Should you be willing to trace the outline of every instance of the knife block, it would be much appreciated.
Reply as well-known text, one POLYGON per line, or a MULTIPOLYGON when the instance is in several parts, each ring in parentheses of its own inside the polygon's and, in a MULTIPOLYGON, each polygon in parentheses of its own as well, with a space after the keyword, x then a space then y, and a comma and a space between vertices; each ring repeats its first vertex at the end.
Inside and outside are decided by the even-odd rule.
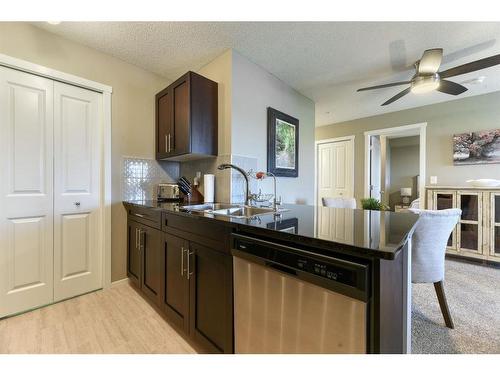
POLYGON ((184 204, 196 204, 203 203, 204 201, 204 196, 196 189, 198 188, 193 187, 191 192, 192 193, 188 195, 181 193, 183 192, 179 192, 179 195, 182 200, 184 204))

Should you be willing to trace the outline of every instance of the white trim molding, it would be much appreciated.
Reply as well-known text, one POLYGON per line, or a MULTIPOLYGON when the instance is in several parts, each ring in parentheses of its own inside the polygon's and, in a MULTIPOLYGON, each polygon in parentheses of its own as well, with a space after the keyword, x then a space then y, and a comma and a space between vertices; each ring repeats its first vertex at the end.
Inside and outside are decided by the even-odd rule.
POLYGON ((102 102, 103 108, 102 128, 103 142, 102 157, 103 169, 102 175, 104 183, 101 196, 103 209, 101 218, 103 224, 100 229, 104 232, 101 238, 103 249, 103 259, 102 286, 105 288, 111 286, 111 130, 112 120, 111 116, 112 100, 112 87, 107 85, 89 80, 13 57, 2 54, 0 54, 0 66, 2 66, 61 82, 98 92, 103 94, 102 102))
POLYGON ((352 148, 352 162, 351 160, 352 168, 352 174, 351 178, 352 178, 351 184, 353 191, 354 196, 355 182, 355 135, 348 135, 350 136, 345 136, 333 138, 324 139, 315 141, 314 156, 314 201, 313 205, 317 206, 317 200, 318 194, 317 190, 319 174, 318 176, 318 146, 322 144, 337 142, 346 141, 350 141, 352 148))
POLYGON ((419 137, 419 170, 420 182, 419 195, 421 199, 425 199, 426 171, 426 132, 427 122, 419 123, 401 126, 378 129, 364 132, 365 139, 364 152, 364 197, 368 197, 370 193, 369 189, 370 171, 370 137, 376 135, 382 135, 387 136, 396 133, 400 133, 412 130, 418 130, 419 137))
POLYGON ((36 64, 23 60, 6 55, 0 53, 0 65, 22 71, 61 82, 84 88, 103 93, 112 93, 112 87, 110 86, 69 74, 36 64))

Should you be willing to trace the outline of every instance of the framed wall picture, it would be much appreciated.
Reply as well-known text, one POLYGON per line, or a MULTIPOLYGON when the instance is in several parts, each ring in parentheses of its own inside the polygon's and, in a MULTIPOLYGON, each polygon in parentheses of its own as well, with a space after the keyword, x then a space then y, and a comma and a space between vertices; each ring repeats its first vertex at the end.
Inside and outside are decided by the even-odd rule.
POLYGON ((299 120, 295 118, 270 107, 269 106, 267 111, 268 123, 268 132, 267 155, 268 172, 272 172, 275 176, 288 177, 298 177, 299 134, 299 120))
POLYGON ((475 164, 485 164, 500 163, 500 129, 495 129, 493 130, 486 130, 474 132, 458 134, 453 135, 453 159, 454 165, 475 164))

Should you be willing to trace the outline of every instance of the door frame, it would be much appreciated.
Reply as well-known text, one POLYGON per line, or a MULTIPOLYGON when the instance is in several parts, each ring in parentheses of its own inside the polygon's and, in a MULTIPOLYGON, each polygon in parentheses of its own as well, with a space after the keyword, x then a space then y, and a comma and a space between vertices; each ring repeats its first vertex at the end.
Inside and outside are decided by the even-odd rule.
POLYGON ((314 175, 314 201, 313 205, 317 207, 318 187, 319 172, 318 165, 318 157, 319 145, 323 144, 330 143, 345 141, 350 141, 351 143, 352 155, 352 159, 351 163, 353 172, 351 178, 351 184, 353 191, 353 197, 354 195, 354 187, 355 175, 354 171, 355 165, 355 135, 350 135, 348 136, 338 137, 319 140, 315 141, 314 158, 314 168, 315 166, 314 175))
POLYGON ((0 65, 5 67, 79 87, 97 92, 103 95, 102 131, 101 174, 103 183, 101 187, 101 236, 100 241, 103 249, 102 260, 103 267, 102 282, 102 287, 105 288, 111 286, 111 126, 112 122, 111 113, 111 108, 112 104, 111 97, 113 89, 110 86, 56 70, 3 54, 0 54, 0 65))
POLYGON ((419 195, 422 203, 425 199, 426 171, 426 131, 427 123, 425 122, 412 124, 367 131, 364 132, 365 141, 364 148, 364 197, 369 197, 370 191, 369 192, 370 170, 370 137, 375 135, 388 136, 392 134, 417 129, 419 132, 419 174, 420 178, 419 195))

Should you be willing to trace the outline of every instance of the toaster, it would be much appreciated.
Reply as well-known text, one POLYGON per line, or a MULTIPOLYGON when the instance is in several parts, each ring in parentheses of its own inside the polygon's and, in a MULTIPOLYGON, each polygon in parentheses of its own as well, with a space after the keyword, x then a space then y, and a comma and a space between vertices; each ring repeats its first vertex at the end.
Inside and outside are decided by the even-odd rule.
POLYGON ((157 187, 157 200, 160 201, 168 201, 172 200, 172 201, 181 199, 180 198, 179 193, 179 188, 177 184, 175 183, 160 183, 157 187))

